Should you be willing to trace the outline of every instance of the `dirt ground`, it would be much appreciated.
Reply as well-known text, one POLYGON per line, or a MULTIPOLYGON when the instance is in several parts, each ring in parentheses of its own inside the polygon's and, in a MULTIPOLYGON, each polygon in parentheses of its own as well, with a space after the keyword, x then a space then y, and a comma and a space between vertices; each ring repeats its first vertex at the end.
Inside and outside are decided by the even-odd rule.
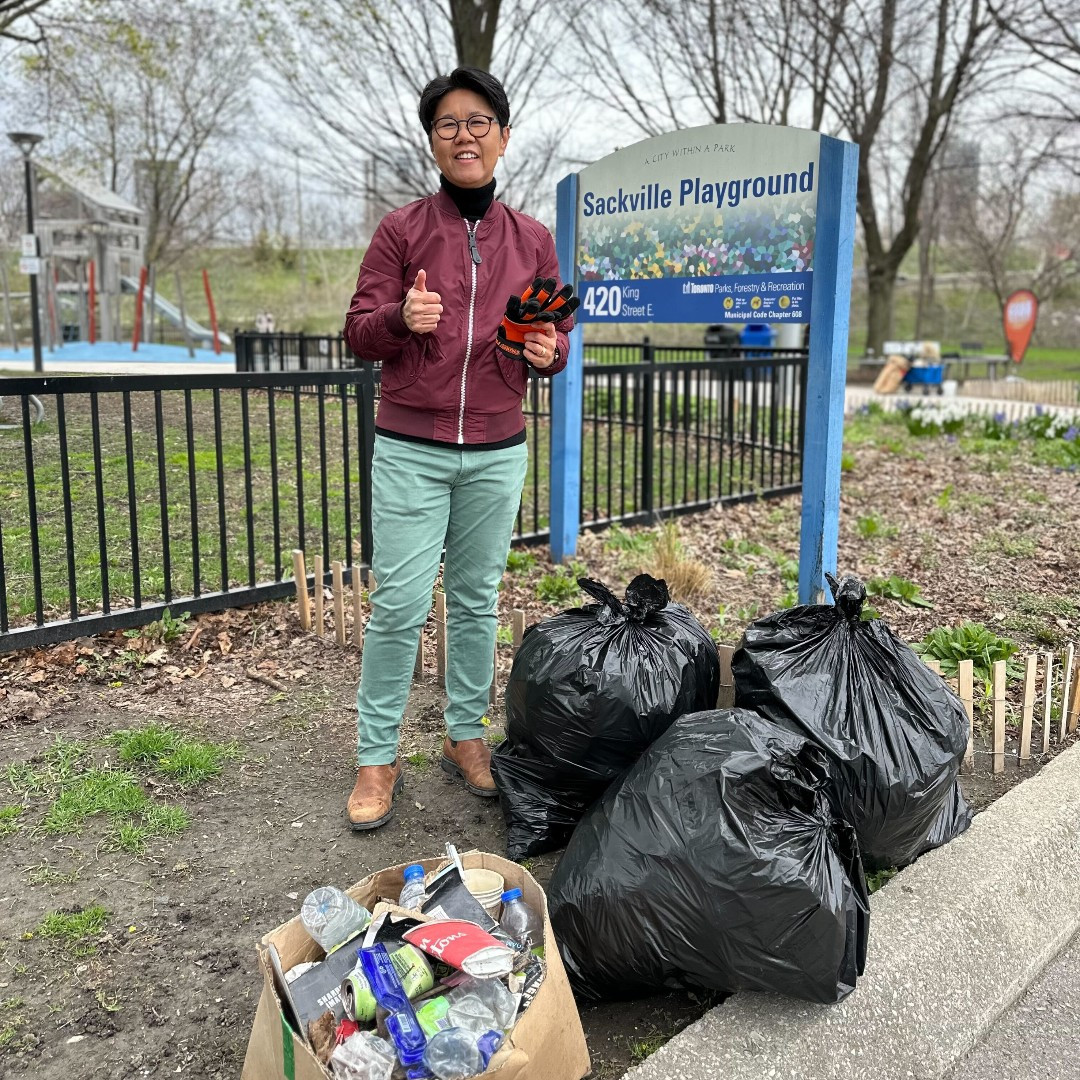
MULTIPOLYGON (((444 843, 503 852, 504 832, 497 802, 479 800, 453 784, 438 768, 442 708, 428 635, 428 673, 415 683, 402 734, 407 780, 392 823, 370 835, 354 835, 346 828, 342 806, 352 783, 358 651, 300 632, 293 605, 283 603, 191 620, 171 645, 112 637, 81 641, 30 654, 0 657, 0 803, 22 804, 17 826, 0 837, 0 1075, 72 1080, 93 1075, 238 1077, 260 987, 253 945, 262 934, 294 915, 308 890, 323 883, 349 884, 383 866, 442 852, 444 843), (95 760, 117 764, 106 736, 153 722, 214 741, 236 740, 240 754, 216 777, 190 792, 143 771, 138 776, 155 797, 185 807, 192 825, 174 837, 151 840, 142 856, 110 850, 106 824, 92 818, 80 835, 48 835, 39 828, 48 799, 5 791, 4 768, 38 760, 58 736, 88 745, 95 760), (37 932, 47 913, 78 911, 98 903, 109 912, 103 928, 79 949, 37 932)), ((883 616, 910 642, 933 628, 971 617, 1010 635, 1026 651, 1077 640, 1080 630, 1077 477, 1010 452, 993 469, 942 440, 917 445, 890 435, 893 444, 859 443, 844 481, 840 567, 866 575, 897 573, 919 583, 933 610, 877 601, 883 616), (880 521, 872 536, 858 522, 872 512, 880 521)), ((685 599, 722 640, 736 643, 747 621, 774 608, 788 587, 782 567, 798 548, 798 499, 721 509, 679 522, 681 557, 708 567, 706 587, 685 599)), ((596 1077, 612 1079, 702 1012, 706 1003, 683 995, 668 996, 583 1010, 596 1077)), ((611 535, 584 538, 578 555, 590 574, 620 589, 637 569, 654 567, 655 555, 611 535)), ((1016 690, 1010 690, 1010 741, 1005 774, 991 775, 985 733, 980 725, 975 772, 963 784, 977 809, 1041 766, 1039 753, 1021 769, 1016 765, 1016 690)), ((539 548, 536 565, 507 575, 499 615, 508 626, 512 607, 525 607, 529 623, 577 602, 541 602, 536 589, 552 568, 539 548)), ((531 870, 544 884, 558 859, 556 854, 535 860, 531 870)), ((500 648, 502 676, 508 672, 512 650, 500 648)), ((498 737, 500 706, 493 710, 492 738, 498 737)))
MULTIPOLYGON (((0 762, 32 760, 60 735, 97 744, 112 732, 154 722, 217 740, 238 739, 244 756, 193 795, 159 785, 154 794, 183 803, 193 827, 175 838, 153 842, 141 858, 105 850, 102 827, 91 823, 79 837, 46 838, 28 827, 0 839, 5 855, 0 872, 0 1075, 31 1075, 43 1078, 188 1075, 219 1078, 238 1077, 260 988, 253 947, 260 935, 296 914, 307 891, 322 883, 350 884, 372 871, 410 858, 441 854, 444 844, 503 852, 505 834, 497 801, 477 799, 450 781, 437 765, 441 737, 441 692, 432 675, 414 685, 401 751, 408 757, 407 782, 391 824, 369 835, 352 834, 343 819, 343 804, 354 775, 356 653, 311 638, 284 650, 289 665, 302 657, 304 676, 291 679, 298 666, 276 668, 292 684, 285 694, 238 674, 215 673, 173 688, 157 666, 132 676, 122 688, 86 682, 45 688, 28 714, 9 716, 0 731, 0 762), (38 936, 23 940, 47 912, 81 909, 99 903, 111 913, 94 956, 81 958, 38 936), (58 881, 40 884, 46 866, 58 881)), ((672 996, 633 1005, 590 1009, 585 1015, 598 1076, 616 1076, 657 1037, 666 1037, 702 1010, 699 1002, 672 996)), ((535 859, 531 871, 545 884, 558 857, 535 859)), ((221 662, 221 672, 238 671, 235 663, 221 662)), ((292 615, 279 606, 286 627, 292 615)))

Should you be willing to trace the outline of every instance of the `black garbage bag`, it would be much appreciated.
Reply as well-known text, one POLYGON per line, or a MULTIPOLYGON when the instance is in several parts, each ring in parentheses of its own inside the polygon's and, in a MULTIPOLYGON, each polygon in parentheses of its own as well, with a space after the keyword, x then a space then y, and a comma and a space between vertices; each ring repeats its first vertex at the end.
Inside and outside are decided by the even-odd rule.
POLYGON ((567 611, 530 628, 524 636, 505 689, 507 737, 492 755, 492 770, 506 821, 508 856, 515 860, 563 847, 586 809, 679 715, 715 706, 719 689, 719 660, 714 641, 686 607, 670 601, 666 583, 643 574, 633 579, 622 603, 601 583, 583 578, 577 583, 598 602, 567 611))
POLYGON ((939 846, 967 828, 971 814, 955 788, 970 727, 961 701, 882 620, 861 621, 865 590, 858 578, 846 577, 839 583, 829 577, 836 605, 798 606, 751 623, 732 661, 736 706, 755 709, 817 743, 829 755, 842 806, 856 829, 863 861, 869 871, 905 866, 930 847, 939 846))
POLYGON ((973 813, 964 796, 959 781, 957 780, 939 816, 918 851, 919 855, 942 846, 965 831, 969 826, 973 818, 973 813))
POLYGON ((827 757, 808 740, 749 710, 699 712, 680 718, 580 822, 547 887, 551 923, 575 991, 586 1000, 631 998, 656 993, 660 988, 722 991, 771 990, 819 1003, 833 1003, 850 993, 863 970, 869 920, 866 886, 853 829, 832 807, 827 757))

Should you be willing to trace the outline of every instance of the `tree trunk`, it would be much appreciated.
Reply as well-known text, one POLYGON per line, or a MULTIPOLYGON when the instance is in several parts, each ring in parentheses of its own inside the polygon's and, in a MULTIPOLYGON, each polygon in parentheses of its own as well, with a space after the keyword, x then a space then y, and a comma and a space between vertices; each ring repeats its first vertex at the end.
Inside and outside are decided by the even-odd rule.
POLYGON ((868 266, 867 350, 877 356, 882 355, 883 343, 892 337, 893 302, 896 277, 896 269, 887 265, 868 266))
POLYGON ((501 0, 450 0, 449 4, 456 52, 459 65, 475 67, 486 71, 490 69, 494 42, 501 0))

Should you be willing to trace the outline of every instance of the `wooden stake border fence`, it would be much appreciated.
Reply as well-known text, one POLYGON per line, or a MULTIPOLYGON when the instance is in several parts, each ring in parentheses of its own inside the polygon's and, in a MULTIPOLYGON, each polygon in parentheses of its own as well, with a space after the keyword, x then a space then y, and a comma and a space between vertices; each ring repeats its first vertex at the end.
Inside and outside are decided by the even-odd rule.
MULTIPOLYGON (((1020 764, 1032 757, 1033 726, 1038 723, 1041 729, 1040 754, 1050 752, 1052 732, 1058 745, 1075 732, 1080 718, 1080 651, 1073 642, 1057 653, 1047 651, 1032 653, 1024 658, 1019 732, 1015 757, 1020 764)), ((330 600, 336 643, 345 648, 347 632, 345 612, 352 609, 352 644, 358 651, 363 649, 365 612, 360 567, 333 562, 330 600), (346 570, 352 594, 352 605, 346 604, 344 595, 346 570)), ((298 550, 292 552, 300 624, 303 631, 325 636, 325 581, 322 556, 314 556, 314 582, 324 582, 309 593, 304 554, 298 550)), ((991 770, 997 775, 1005 770, 1006 754, 1008 669, 1005 661, 998 661, 992 666, 989 700, 991 770)), ((974 771, 974 731, 975 703, 973 661, 960 661, 955 678, 946 680, 959 696, 969 720, 968 744, 963 763, 966 771, 974 771)), ((446 595, 439 589, 434 594, 435 677, 439 686, 445 686, 447 660, 446 595)), ((719 643, 720 685, 717 708, 730 708, 734 703, 734 690, 731 662, 736 647, 719 643)), ((511 614, 512 657, 520 648, 526 628, 525 611, 515 608, 511 614)), ((414 671, 419 678, 427 673, 424 652, 424 636, 421 632, 414 671)), ((498 692, 498 648, 496 643, 493 677, 489 693, 489 708, 495 705, 498 692)), ((927 658, 927 667, 941 675, 940 662, 927 658)), ((378 585, 369 570, 367 589, 372 592, 378 585)))

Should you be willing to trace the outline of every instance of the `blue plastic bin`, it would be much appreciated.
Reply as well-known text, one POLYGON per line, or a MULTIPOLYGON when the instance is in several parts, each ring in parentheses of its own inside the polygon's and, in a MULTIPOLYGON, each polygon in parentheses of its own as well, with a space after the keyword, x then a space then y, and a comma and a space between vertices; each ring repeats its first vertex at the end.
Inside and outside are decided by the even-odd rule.
POLYGON ((939 364, 920 367, 911 367, 904 377, 904 383, 910 385, 939 385, 943 382, 944 364, 939 364))
MULTIPOLYGON (((760 349, 771 350, 775 340, 775 331, 773 327, 764 323, 749 323, 742 330, 740 336, 740 344, 745 348, 756 347, 760 349)), ((764 351, 758 352, 746 351, 744 355, 748 358, 769 357, 772 352, 764 351)))

